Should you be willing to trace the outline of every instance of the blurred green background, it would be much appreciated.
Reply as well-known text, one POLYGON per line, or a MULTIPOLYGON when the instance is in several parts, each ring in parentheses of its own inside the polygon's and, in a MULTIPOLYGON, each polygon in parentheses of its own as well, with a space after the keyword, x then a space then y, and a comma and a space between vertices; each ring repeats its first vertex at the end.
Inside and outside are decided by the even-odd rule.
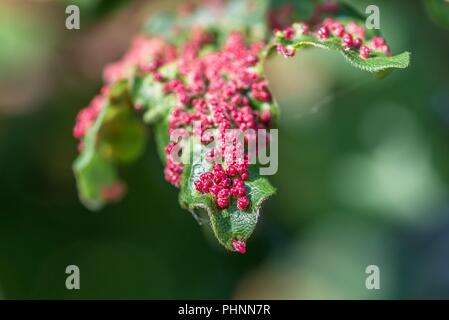
POLYGON ((123 201, 97 213, 89 212, 78 201, 71 165, 77 154, 72 132, 75 115, 101 87, 101 70, 104 65, 119 58, 126 49, 133 34, 139 31, 147 16, 182 1, 51 1, 0 0, 0 299, 90 298, 185 299, 270 298, 275 299, 346 298, 449 298, 449 31, 432 22, 420 0, 351 1, 362 10, 373 2, 381 8, 381 27, 394 52, 412 51, 412 63, 408 70, 395 72, 382 81, 348 66, 339 55, 313 50, 299 54, 292 62, 277 57, 267 63, 268 74, 281 106, 279 173, 271 179, 279 192, 266 203, 258 228, 248 245, 248 251, 244 256, 224 251, 205 227, 200 227, 187 211, 182 210, 177 203, 177 190, 164 181, 162 167, 151 139, 145 155, 134 165, 122 170, 130 192, 123 201), (65 30, 65 6, 71 2, 81 7, 81 30, 65 30), (81 290, 70 291, 65 288, 65 267, 71 264, 79 265, 81 272, 81 290), (372 263, 380 268, 380 290, 367 290, 365 268, 372 263))

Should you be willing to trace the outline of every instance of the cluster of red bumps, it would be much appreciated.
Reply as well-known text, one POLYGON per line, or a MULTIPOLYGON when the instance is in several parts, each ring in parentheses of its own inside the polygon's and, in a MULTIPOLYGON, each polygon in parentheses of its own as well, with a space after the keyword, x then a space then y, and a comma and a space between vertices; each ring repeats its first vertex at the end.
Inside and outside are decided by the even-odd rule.
MULTIPOLYGON (((379 51, 386 55, 390 55, 390 48, 383 37, 374 37, 367 43, 364 41, 366 33, 365 28, 352 21, 349 22, 345 25, 331 18, 325 18, 316 28, 315 32, 312 32, 310 26, 304 23, 300 23, 294 24, 294 27, 288 27, 281 31, 276 31, 275 34, 288 40, 294 39, 298 32, 301 34, 315 36, 322 40, 328 39, 332 36, 340 38, 343 47, 349 50, 358 50, 359 55, 362 59, 366 59, 370 58, 372 51, 379 51)), ((282 45, 277 45, 277 52, 286 57, 293 57, 296 49, 282 45)))
MULTIPOLYGON (((80 111, 74 129, 74 136, 81 140, 79 149, 82 150, 82 139, 97 117, 103 106, 107 95, 109 84, 128 77, 136 66, 141 72, 153 74, 155 80, 163 84, 166 94, 174 94, 177 98, 177 103, 172 109, 169 119, 169 136, 176 130, 184 131, 185 136, 197 136, 204 145, 214 140, 211 129, 216 133, 216 146, 206 154, 213 168, 223 168, 209 173, 210 179, 203 178, 195 182, 198 192, 210 194, 216 201, 218 208, 222 209, 228 207, 233 198, 237 199, 237 207, 242 210, 246 209, 249 203, 244 182, 248 177, 248 153, 242 158, 238 158, 244 147, 238 142, 228 143, 227 129, 237 129, 244 134, 245 141, 257 138, 247 129, 269 128, 271 120, 271 113, 268 107, 260 111, 254 110, 254 103, 270 103, 272 98, 265 79, 258 73, 257 66, 259 62, 258 55, 265 44, 261 42, 247 44, 243 33, 237 32, 231 33, 223 47, 203 55, 202 49, 214 41, 213 34, 201 29, 192 30, 191 38, 178 48, 159 38, 139 36, 133 41, 130 49, 121 60, 106 67, 104 73, 106 84, 100 94, 92 100, 88 107, 80 111), (177 71, 175 79, 166 79, 160 72, 161 68, 168 63, 175 63, 177 71)), ((184 165, 171 158, 171 152, 178 142, 170 142, 166 147, 166 165, 164 172, 166 180, 179 188, 184 165)))
MULTIPOLYGON (((215 201, 218 208, 223 209, 229 206, 233 198, 237 199, 237 207, 241 210, 247 209, 249 202, 245 188, 245 182, 248 178, 248 154, 244 154, 244 146, 235 137, 229 141, 228 129, 236 129, 243 134, 246 141, 257 138, 248 129, 269 128, 271 113, 268 107, 261 112, 253 109, 252 105, 256 100, 260 103, 270 102, 272 98, 265 81, 257 71, 258 55, 264 43, 255 43, 248 46, 242 33, 232 32, 222 49, 201 55, 201 49, 213 40, 212 35, 204 31, 197 31, 187 43, 180 49, 176 61, 180 77, 168 80, 158 76, 157 80, 163 82, 166 93, 177 96, 177 105, 173 108, 169 118, 169 135, 176 131, 177 136, 197 136, 202 144, 210 144, 215 138, 215 146, 206 153, 206 160, 210 162, 213 171, 205 173, 195 183, 196 190, 204 194, 210 194, 215 201)), ((164 171, 166 180, 175 186, 179 187, 184 166, 171 156, 172 150, 180 142, 172 142, 166 146, 166 167, 164 171)), ((158 67, 153 72, 158 74, 158 67)))
POLYGON ((215 164, 212 172, 203 173, 198 180, 194 182, 196 190, 199 192, 209 194, 217 201, 217 205, 221 210, 229 206, 229 202, 231 198, 237 198, 237 207, 241 210, 245 210, 249 204, 249 200, 246 194, 244 181, 249 178, 249 174, 247 170, 247 165, 242 164, 240 165, 230 165, 225 171, 220 164, 215 164))

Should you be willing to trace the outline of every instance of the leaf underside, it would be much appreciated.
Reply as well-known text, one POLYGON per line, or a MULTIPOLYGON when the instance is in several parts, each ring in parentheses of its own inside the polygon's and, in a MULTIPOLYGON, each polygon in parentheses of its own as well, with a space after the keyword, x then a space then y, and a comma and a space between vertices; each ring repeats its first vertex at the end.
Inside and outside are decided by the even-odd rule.
POLYGON ((104 190, 122 183, 119 178, 118 169, 118 164, 131 162, 139 156, 143 150, 146 139, 145 129, 130 106, 126 83, 120 82, 113 87, 93 125, 88 130, 83 140, 84 147, 73 165, 73 169, 77 183, 79 196, 83 204, 91 210, 99 210, 110 200, 104 197, 104 190))

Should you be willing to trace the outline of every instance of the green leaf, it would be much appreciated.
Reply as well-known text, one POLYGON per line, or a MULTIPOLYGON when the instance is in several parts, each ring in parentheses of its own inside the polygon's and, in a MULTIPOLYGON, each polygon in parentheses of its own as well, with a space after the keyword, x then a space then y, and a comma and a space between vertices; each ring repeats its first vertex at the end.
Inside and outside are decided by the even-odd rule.
POLYGON ((99 153, 92 153, 88 156, 80 157, 75 161, 74 165, 75 179, 76 177, 78 191, 81 202, 90 210, 98 210, 102 208, 106 202, 101 191, 120 182, 118 178, 117 171, 115 167, 111 163, 106 161, 97 154, 99 153))
POLYGON ((449 2, 445 0, 424 0, 427 10, 430 15, 435 22, 444 27, 449 28, 449 2))
POLYGON ((132 161, 140 155, 144 147, 145 139, 144 140, 145 130, 144 128, 130 107, 126 105, 109 106, 102 124, 99 129, 97 136, 97 143, 96 147, 98 152, 102 155, 102 157, 115 163, 128 163, 132 161))
POLYGON ((105 203, 112 200, 105 193, 112 188, 123 188, 122 183, 119 179, 116 165, 120 163, 127 163, 132 161, 140 155, 145 145, 146 137, 145 131, 142 125, 135 115, 129 104, 129 98, 126 87, 126 82, 119 82, 111 88, 109 96, 95 122, 88 130, 83 140, 84 148, 73 164, 73 168, 77 184, 79 196, 83 204, 91 210, 97 210, 103 207, 105 203))
MULTIPOLYGON (((347 0, 336 1, 318 0, 304 0, 300 1, 290 0, 270 0, 269 10, 270 20, 275 20, 270 22, 276 24, 271 27, 280 28, 285 27, 295 22, 305 22, 311 25, 328 17, 337 17, 341 21, 350 20, 355 21, 363 25, 365 23, 366 17, 352 6, 346 2, 347 0), (331 7, 335 4, 336 11, 330 10, 323 10, 323 6, 327 6, 331 7)), ((378 30, 367 30, 367 32, 373 35, 378 34, 378 30)))
POLYGON ((250 204, 247 210, 242 211, 237 208, 235 198, 228 208, 223 210, 217 208, 215 203, 210 195, 205 195, 197 192, 194 185, 194 181, 198 179, 201 174, 209 170, 208 165, 203 163, 198 162, 191 165, 185 165, 179 198, 181 206, 196 215, 199 210, 206 210, 210 224, 215 235, 219 242, 227 249, 233 251, 232 244, 232 240, 241 240, 245 241, 250 237, 254 230, 258 221, 262 204, 266 199, 275 193, 275 189, 266 178, 261 177, 256 174, 254 169, 250 171, 250 179, 246 182, 247 194, 250 200, 250 204))
MULTIPOLYGON (((296 31, 296 36, 292 39, 286 39, 281 31, 275 36, 265 52, 265 58, 269 57, 277 46, 280 45, 290 49, 300 50, 304 48, 311 47, 319 48, 334 51, 341 53, 348 62, 355 67, 375 74, 379 77, 383 77, 389 73, 394 69, 402 69, 408 67, 410 60, 410 53, 406 52, 393 56, 388 55, 383 52, 376 50, 372 50, 370 58, 364 59, 359 56, 358 50, 345 48, 342 44, 342 39, 333 35, 326 39, 321 39, 317 36, 311 33, 302 33, 300 24, 295 23, 293 27, 296 31)), ((365 18, 361 13, 348 4, 343 2, 339 2, 335 10, 317 10, 317 6, 313 11, 313 14, 307 18, 302 17, 301 21, 306 22, 313 29, 317 29, 321 21, 326 18, 331 18, 345 25, 350 22, 354 22, 360 26, 364 26, 365 18)), ((366 34, 364 38, 364 43, 368 43, 374 36, 380 36, 379 30, 365 30, 366 34)), ((312 1, 309 5, 325 4, 325 1, 312 1)))
POLYGON ((290 46, 296 49, 301 49, 309 47, 313 47, 340 52, 350 64, 362 70, 381 75, 393 69, 398 68, 402 69, 407 68, 410 62, 410 52, 405 52, 395 56, 389 56, 379 53, 375 53, 375 55, 367 59, 359 57, 358 51, 345 49, 341 44, 341 40, 335 37, 323 40, 321 40, 313 36, 302 35, 293 40, 279 39, 269 48, 269 54, 274 51, 276 45, 279 44, 286 46, 290 46))

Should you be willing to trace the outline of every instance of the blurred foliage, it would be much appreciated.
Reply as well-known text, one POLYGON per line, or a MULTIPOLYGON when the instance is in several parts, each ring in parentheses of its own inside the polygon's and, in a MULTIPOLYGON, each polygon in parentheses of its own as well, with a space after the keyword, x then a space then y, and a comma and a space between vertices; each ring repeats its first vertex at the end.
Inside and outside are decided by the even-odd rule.
POLYGON ((52 48, 52 32, 40 24, 38 19, 29 12, 20 8, 8 7, 4 7, 0 12, 0 42, 1 46, 0 55, 0 63, 1 73, 0 78, 7 76, 13 71, 24 64, 36 63, 42 61, 48 55, 52 48), (38 41, 40 38, 44 42, 38 41))
MULTIPOLYGON (((77 153, 71 130, 76 113, 100 89, 100 73, 95 82, 60 69, 53 73, 55 94, 23 106, 22 113, 8 114, 0 98, 0 198, 0 298, 44 299, 49 298, 120 298, 124 299, 203 298, 449 298, 448 234, 449 134, 448 92, 449 84, 449 33, 432 22, 419 1, 380 1, 382 30, 393 46, 393 51, 409 50, 414 53, 414 60, 407 72, 396 72, 381 82, 347 66, 339 54, 321 51, 317 53, 303 52, 289 62, 280 57, 270 62, 267 69, 277 95, 281 97, 279 173, 272 179, 278 188, 277 196, 267 203, 261 223, 250 245, 250 253, 243 256, 230 254, 219 248, 209 233, 205 242, 199 226, 177 203, 177 191, 166 186, 156 149, 149 147, 135 165, 120 172, 133 190, 122 203, 108 207, 100 213, 89 213, 78 201, 70 163, 77 153), (81 268, 81 291, 65 290, 65 267, 75 263, 81 268), (379 265, 381 272, 381 291, 365 290, 365 267, 369 264, 379 265), (303 72, 290 73, 294 62, 303 72)), ((22 31, 32 18, 16 19, 5 27, 5 20, 0 19, 2 39, 33 39, 39 32, 22 31)), ((12 47, 18 65, 30 75, 36 66, 29 42, 25 40, 12 47)), ((64 68, 70 68, 76 61, 55 51, 54 46, 31 47, 59 58, 64 68)), ((52 29, 45 29, 42 39, 60 41, 65 40, 51 37, 52 29)), ((354 1, 360 9, 374 1, 354 1)), ((0 77, 5 84, 5 59, 0 77)), ((62 11, 53 12, 62 22, 62 11)), ((82 28, 77 35, 90 32, 82 28)))
POLYGON ((449 2, 445 0, 425 0, 425 4, 429 13, 434 20, 434 21, 447 28, 449 28, 449 2))
POLYGON ((88 19, 97 19, 115 10, 117 10, 124 6, 128 5, 132 1, 128 0, 59 0, 66 5, 76 5, 80 8, 80 12, 83 12, 83 18, 87 14, 88 19))
POLYGON ((217 30, 218 43, 225 43, 228 33, 237 30, 246 31, 249 37, 254 41, 257 39, 264 39, 268 31, 266 27, 266 14, 271 0, 228 0, 220 10, 214 9, 214 1, 209 1, 208 6, 199 6, 194 8, 187 14, 180 14, 170 10, 159 12, 150 16, 145 25, 144 32, 151 35, 158 35, 177 43, 181 43, 186 40, 184 36, 179 37, 179 30, 186 30, 194 25, 212 28, 219 26, 221 30, 217 30))

